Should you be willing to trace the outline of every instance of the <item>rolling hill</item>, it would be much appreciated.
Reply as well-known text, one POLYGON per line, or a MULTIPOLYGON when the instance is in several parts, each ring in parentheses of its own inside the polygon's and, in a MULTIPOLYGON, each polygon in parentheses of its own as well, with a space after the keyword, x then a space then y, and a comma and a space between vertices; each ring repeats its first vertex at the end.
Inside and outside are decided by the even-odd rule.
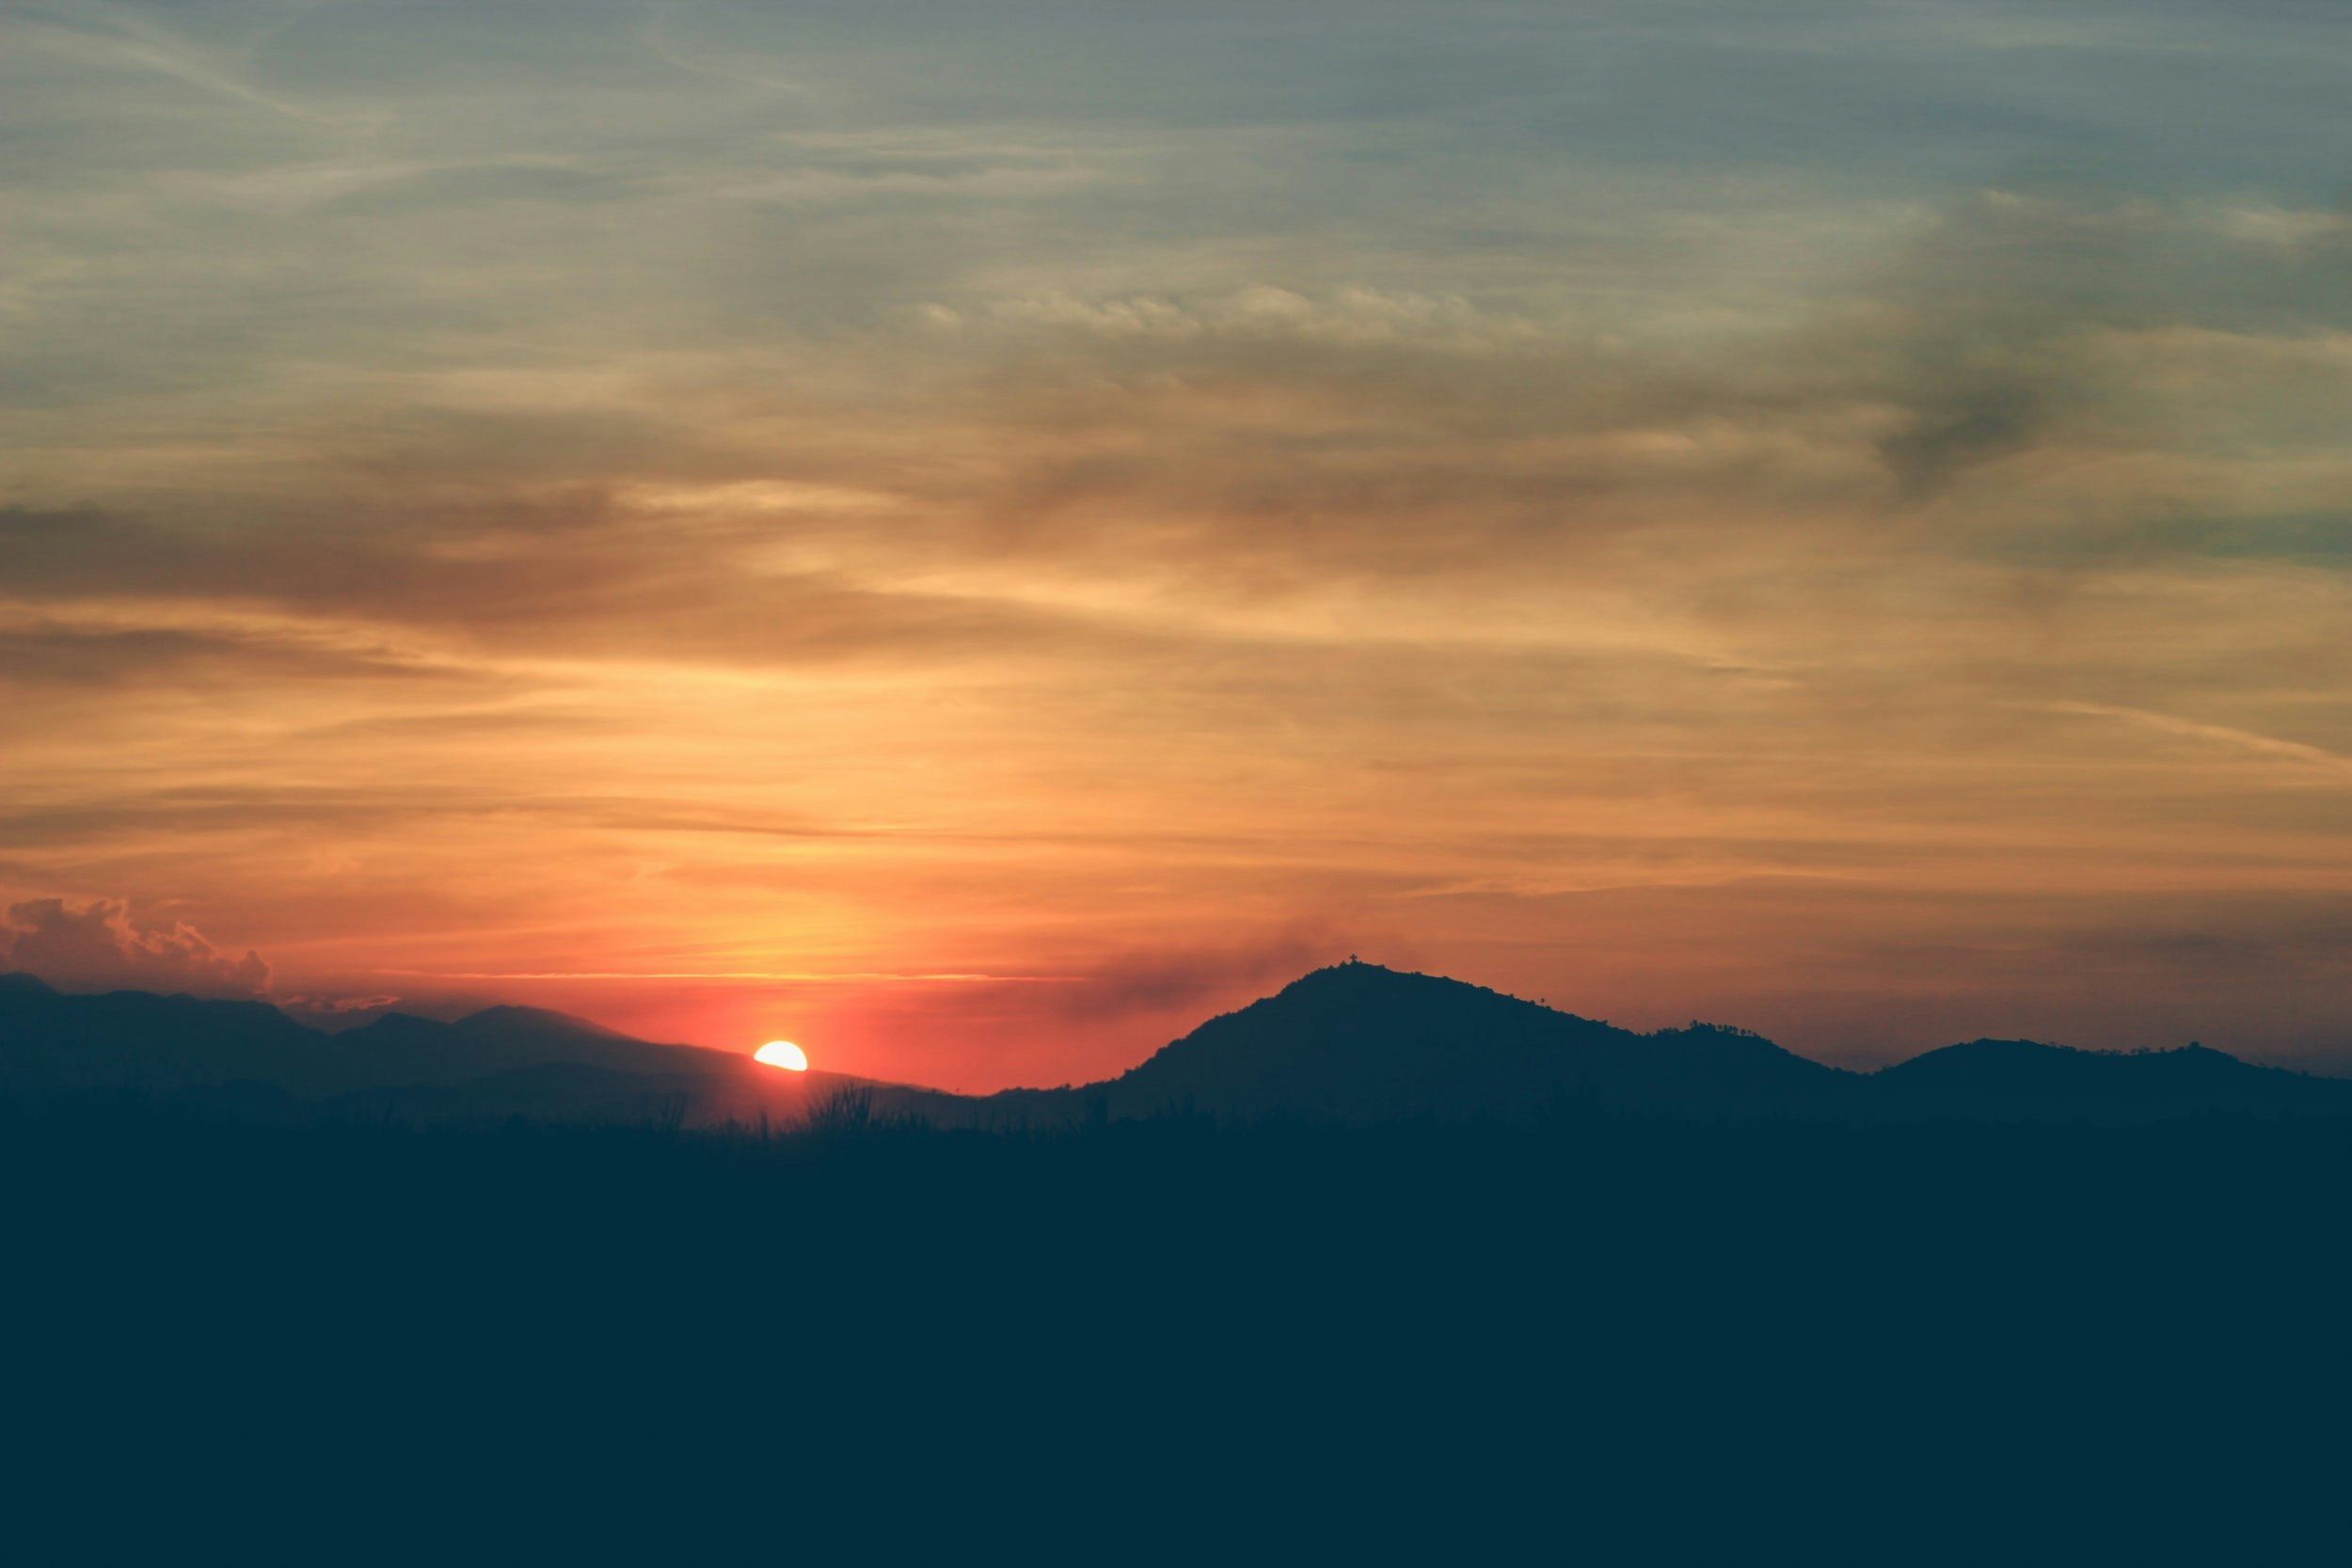
POLYGON ((1939 1049, 1883 1069, 1871 1079, 1880 1100, 1893 1110, 1979 1119, 2143 1121, 2217 1114, 2289 1114, 2352 1110, 2352 1083, 2252 1064, 2198 1044, 2169 1051, 2095 1053, 2026 1040, 1981 1039, 1939 1049))

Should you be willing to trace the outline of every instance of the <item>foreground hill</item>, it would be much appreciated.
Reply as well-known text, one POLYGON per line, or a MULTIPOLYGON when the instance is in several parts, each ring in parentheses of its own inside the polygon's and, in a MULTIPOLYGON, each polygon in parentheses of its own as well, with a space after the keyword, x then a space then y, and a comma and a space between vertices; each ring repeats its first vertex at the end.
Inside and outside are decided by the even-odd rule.
POLYGON ((2258 1067, 2204 1048, 2122 1055, 1988 1039, 1943 1049, 1867 1076, 1816 1064, 1747 1031, 1704 1024, 1643 1035, 1456 981, 1352 962, 1311 973, 1272 996, 1206 1023, 1117 1079, 1090 1085, 969 1097, 821 1072, 780 1073, 737 1053, 642 1041, 560 1013, 501 1006, 450 1023, 395 1013, 337 1037, 309 1029, 267 1005, 130 992, 68 997, 25 975, 0 976, 0 1093, 36 1096, 113 1089, 178 1098, 238 1118, 282 1122, 342 1118, 424 1124, 512 1119, 691 1126, 799 1122, 836 1101, 835 1115, 918 1118, 940 1126, 1025 1129, 1174 1116, 1356 1123, 1527 1119, 1575 1111, 1708 1121, 2155 1120, 2209 1115, 2352 1115, 2352 1083, 2258 1067))
MULTIPOLYGON (((155 1520, 149 1477, 215 1495, 161 1516, 174 1542, 82 1558, 162 1558, 199 1528, 245 1543, 289 1516, 284 1555, 423 1518, 416 1556, 480 1534, 483 1500, 526 1497, 531 1511, 494 1539, 530 1560, 569 1525, 612 1545, 615 1498, 651 1498, 642 1558, 762 1559, 807 1515, 837 1520, 847 1560, 935 1533, 944 1558, 974 1557, 975 1540, 1179 1543, 1200 1559, 1731 1563, 1775 1553, 1833 1560, 2334 1561, 2344 1377, 2339 1234, 2352 1141, 2331 1121, 2178 1121, 2148 1127, 1408 1121, 1367 1128, 1113 1120, 1060 1136, 711 1138, 500 1121, 460 1137, 385 1124, 259 1127, 103 1101, 25 1112, 0 1100, 0 1180, 10 1194, 11 1417, 43 1437, 11 1471, 22 1561, 65 1560, 116 1519, 155 1520), (81 1489, 64 1525, 28 1531, 45 1458, 81 1489), (2175 1495, 2211 1505, 2222 1528, 2185 1549, 2175 1495), (2283 1543, 2263 1527, 2296 1497, 2318 1519, 2310 1539, 2283 1543), (700 1519, 734 1500, 742 1534, 714 1543, 700 1519), (1240 1499, 1194 1539, 1168 1535, 1235 1490, 1240 1499), (283 1500, 325 1497, 335 1516, 285 1515, 283 1500), (2082 1522, 2054 1534, 2053 1499, 2075 1499, 2082 1522), (2230 1464, 2254 1474, 2243 1493, 2217 1492, 2230 1464), (1289 1500, 1301 1516, 1270 1534, 1267 1509, 1289 1500)), ((430 1094, 497 1085, 534 1104, 531 1070, 430 1094)))

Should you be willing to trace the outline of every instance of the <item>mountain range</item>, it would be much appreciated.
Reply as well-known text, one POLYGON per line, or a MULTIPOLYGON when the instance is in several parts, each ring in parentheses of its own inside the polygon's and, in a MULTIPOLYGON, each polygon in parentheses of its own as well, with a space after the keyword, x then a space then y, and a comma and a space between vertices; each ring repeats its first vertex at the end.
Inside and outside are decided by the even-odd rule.
POLYGON ((1866 1075, 1812 1062, 1748 1031, 1708 1024, 1640 1034, 1458 981, 1351 962, 1312 972, 1272 996, 1209 1022, 1112 1081, 1073 1087, 966 1096, 824 1072, 783 1073, 733 1053, 643 1041, 557 1012, 500 1006, 449 1023, 395 1012, 337 1036, 308 1028, 269 1005, 132 992, 69 996, 26 974, 0 975, 0 1092, 21 1099, 116 1089, 257 1120, 358 1119, 438 1123, 524 1118, 571 1122, 692 1124, 801 1120, 849 1093, 858 1112, 950 1126, 1012 1128, 1175 1115, 1366 1123, 1520 1117, 1579 1112, 1677 1119, 2148 1121, 2206 1115, 2352 1115, 2352 1082, 2257 1066, 2203 1047, 2128 1053, 2095 1053, 2023 1040, 1979 1040, 1943 1048, 1866 1075))

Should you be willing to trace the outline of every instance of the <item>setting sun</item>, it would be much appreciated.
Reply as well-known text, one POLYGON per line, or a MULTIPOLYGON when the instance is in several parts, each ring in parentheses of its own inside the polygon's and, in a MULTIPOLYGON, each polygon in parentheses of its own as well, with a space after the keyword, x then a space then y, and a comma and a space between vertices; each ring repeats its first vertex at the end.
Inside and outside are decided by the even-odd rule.
POLYGON ((797 1044, 784 1040, 774 1040, 763 1045, 755 1054, 755 1061, 795 1072, 807 1071, 809 1065, 806 1054, 797 1044))

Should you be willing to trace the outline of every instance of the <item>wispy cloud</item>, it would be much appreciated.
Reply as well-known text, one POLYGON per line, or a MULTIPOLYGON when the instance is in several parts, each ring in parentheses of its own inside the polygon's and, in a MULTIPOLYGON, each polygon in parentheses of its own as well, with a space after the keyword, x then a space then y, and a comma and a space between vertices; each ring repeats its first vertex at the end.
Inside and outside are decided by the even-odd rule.
POLYGON ((2172 715, 2099 704, 2062 702, 2044 705, 2050 711, 2112 719, 2169 736, 2189 739, 2232 752, 2251 754, 2294 765, 2296 772, 2308 777, 2314 772, 2352 781, 2352 756, 2317 746, 2222 725, 2196 721, 2172 715))

